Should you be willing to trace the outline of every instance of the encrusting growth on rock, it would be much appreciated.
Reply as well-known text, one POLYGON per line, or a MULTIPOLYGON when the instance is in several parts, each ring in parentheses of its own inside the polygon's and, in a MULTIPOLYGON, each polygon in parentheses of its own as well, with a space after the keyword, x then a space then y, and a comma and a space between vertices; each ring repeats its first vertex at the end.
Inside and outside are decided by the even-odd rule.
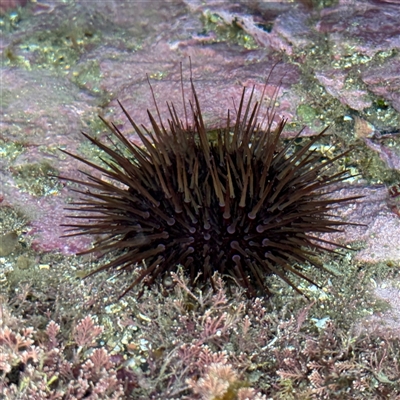
POLYGON ((85 137, 107 155, 98 165, 80 156, 65 152, 93 169, 97 174, 82 172, 86 180, 65 179, 80 186, 72 190, 83 196, 69 210, 81 213, 68 216, 86 222, 65 224, 70 230, 66 236, 83 235, 100 235, 94 246, 84 252, 114 253, 114 258, 89 274, 105 270, 128 272, 140 267, 139 275, 122 295, 139 283, 149 285, 182 265, 189 275, 192 285, 209 281, 214 288, 212 276, 216 270, 225 276, 227 281, 234 282, 246 289, 249 296, 269 292, 265 279, 266 275, 275 274, 300 292, 290 278, 291 273, 313 283, 313 278, 302 273, 302 266, 307 262, 318 268, 324 268, 315 255, 329 245, 340 246, 318 237, 322 233, 339 231, 341 225, 348 225, 331 214, 336 205, 359 198, 334 198, 332 185, 347 179, 348 171, 332 173, 331 168, 334 163, 345 156, 347 151, 325 162, 320 161, 321 155, 311 148, 319 141, 325 130, 300 147, 295 142, 299 134, 284 145, 280 138, 285 125, 285 119, 273 127, 273 112, 268 111, 260 118, 261 101, 253 103, 254 87, 247 99, 245 88, 234 116, 228 111, 226 120, 219 129, 209 130, 204 121, 194 85, 191 78, 192 101, 186 104, 182 90, 185 114, 182 122, 173 104, 168 103, 169 119, 163 123, 156 103, 158 121, 148 110, 148 116, 152 129, 137 125, 120 102, 123 111, 144 146, 139 146, 129 141, 115 124, 102 119, 110 131, 111 146, 84 133, 85 137))

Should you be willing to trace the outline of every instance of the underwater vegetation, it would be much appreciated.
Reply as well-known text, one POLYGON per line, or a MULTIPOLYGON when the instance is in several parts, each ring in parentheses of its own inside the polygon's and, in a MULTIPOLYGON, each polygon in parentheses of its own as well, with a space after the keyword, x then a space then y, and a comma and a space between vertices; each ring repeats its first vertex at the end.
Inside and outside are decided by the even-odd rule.
POLYGON ((194 84, 191 78, 192 101, 186 102, 182 83, 183 116, 178 115, 175 105, 167 103, 170 117, 163 121, 155 101, 158 119, 148 110, 151 129, 137 125, 123 105, 119 103, 143 146, 131 143, 115 124, 102 119, 110 131, 109 144, 83 133, 85 137, 105 153, 98 164, 75 154, 64 152, 92 168, 94 172, 82 172, 85 180, 62 178, 79 185, 71 189, 81 195, 80 200, 73 203, 68 217, 79 221, 63 224, 69 229, 66 236, 92 235, 97 237, 93 247, 83 253, 99 252, 103 254, 113 252, 114 257, 91 273, 107 270, 114 272, 129 272, 141 266, 139 274, 122 294, 141 283, 150 286, 159 278, 165 278, 180 265, 187 271, 192 286, 209 281, 214 289, 213 274, 218 272, 224 275, 229 283, 233 282, 246 289, 248 296, 269 292, 264 278, 274 273, 300 293, 300 289, 292 282, 290 275, 296 275, 312 283, 314 278, 303 273, 302 266, 307 262, 318 268, 324 268, 316 256, 319 252, 341 246, 321 238, 318 234, 339 231, 341 226, 348 224, 335 216, 333 210, 340 204, 354 200, 359 197, 335 198, 335 185, 348 178, 348 170, 333 171, 334 163, 348 154, 348 150, 324 162, 314 146, 324 134, 326 129, 303 145, 296 144, 301 132, 285 143, 280 139, 285 126, 285 119, 274 125, 274 108, 270 107, 265 113, 260 109, 265 95, 258 101, 254 101, 254 88, 247 97, 245 88, 234 114, 228 110, 218 129, 208 129, 204 121, 194 84))

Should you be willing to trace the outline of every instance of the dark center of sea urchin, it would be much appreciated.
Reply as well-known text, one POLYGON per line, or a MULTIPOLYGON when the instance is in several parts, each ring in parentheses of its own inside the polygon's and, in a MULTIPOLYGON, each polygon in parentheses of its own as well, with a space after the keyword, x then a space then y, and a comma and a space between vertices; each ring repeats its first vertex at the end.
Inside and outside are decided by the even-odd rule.
POLYGON ((266 275, 275 274, 300 292, 290 279, 290 273, 315 283, 301 271, 305 262, 322 269, 322 264, 314 257, 319 250, 325 250, 324 244, 335 245, 317 236, 322 233, 340 231, 339 226, 347 224, 330 213, 338 204, 355 198, 338 199, 333 197, 328 187, 347 178, 348 171, 329 173, 333 163, 347 153, 321 163, 320 155, 311 149, 324 132, 310 140, 302 147, 294 146, 296 137, 284 146, 280 139, 285 123, 284 119, 273 129, 271 113, 267 113, 265 123, 259 123, 260 102, 252 103, 254 89, 246 102, 244 89, 234 121, 228 111, 225 127, 215 130, 213 139, 205 126, 195 90, 192 82, 193 102, 189 102, 192 123, 180 119, 173 104, 168 104, 169 118, 166 129, 161 119, 158 124, 148 110, 152 131, 137 125, 122 105, 122 109, 144 146, 139 146, 129 141, 114 124, 103 120, 111 132, 112 147, 84 133, 82 134, 107 155, 100 166, 72 153, 66 153, 97 171, 103 178, 81 171, 86 177, 85 181, 66 179, 80 185, 82 189, 72 189, 84 196, 70 210, 85 213, 71 218, 87 219, 87 223, 65 224, 70 228, 68 236, 81 235, 101 235, 92 248, 83 253, 98 251, 104 254, 114 251, 114 258, 89 274, 104 270, 125 271, 141 266, 139 275, 124 293, 143 281, 149 286, 159 277, 164 277, 180 265, 189 273, 191 283, 210 281, 214 288, 212 277, 215 271, 232 278, 252 296, 259 292, 269 292, 265 280, 266 275))

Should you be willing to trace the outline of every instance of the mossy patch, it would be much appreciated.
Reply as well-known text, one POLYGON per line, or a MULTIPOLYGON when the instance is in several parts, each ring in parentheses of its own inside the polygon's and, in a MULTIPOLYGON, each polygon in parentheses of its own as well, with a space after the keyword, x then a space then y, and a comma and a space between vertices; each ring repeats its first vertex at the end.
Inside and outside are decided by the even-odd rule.
POLYGON ((312 124, 317 117, 318 113, 316 109, 311 106, 306 104, 302 104, 297 108, 296 112, 298 117, 306 124, 312 124))
POLYGON ((202 16, 202 21, 204 28, 205 33, 213 31, 216 35, 215 42, 230 42, 235 43, 247 49, 255 49, 259 47, 253 37, 245 32, 234 20, 232 24, 228 24, 217 14, 210 12, 206 11, 202 16))
POLYGON ((43 162, 34 164, 27 164, 15 167, 12 170, 12 174, 15 181, 20 189, 38 197, 50 195, 57 193, 61 188, 61 184, 55 176, 59 173, 48 163, 44 161, 43 162))

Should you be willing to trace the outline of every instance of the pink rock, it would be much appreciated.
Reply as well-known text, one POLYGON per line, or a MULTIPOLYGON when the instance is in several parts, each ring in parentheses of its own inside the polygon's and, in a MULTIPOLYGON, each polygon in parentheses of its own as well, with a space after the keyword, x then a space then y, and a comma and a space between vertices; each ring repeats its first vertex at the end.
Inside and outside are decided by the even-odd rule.
MULTIPOLYGON (((296 52, 303 48, 312 44, 315 37, 315 34, 308 23, 310 18, 310 13, 300 9, 293 7, 291 9, 277 17, 272 30, 272 34, 282 37, 292 46, 296 47, 296 52)), ((292 49, 290 53, 294 51, 292 49)))
POLYGON ((26 5, 28 2, 28 0, 1 0, 0 5, 0 15, 5 13, 10 10, 18 7, 22 7, 26 5))
MULTIPOLYGON (((188 15, 176 4, 162 3, 157 11, 153 13, 151 4, 142 3, 137 7, 130 7, 128 3, 114 2, 100 2, 95 4, 97 13, 103 12, 117 24, 143 40, 142 48, 131 51, 128 41, 105 35, 102 44, 95 48, 85 47, 77 64, 72 66, 70 75, 36 68, 25 70, 19 67, 5 68, 1 70, 2 85, 7 89, 0 126, 4 143, 20 143, 23 150, 0 164, 0 194, 3 205, 9 205, 25 211, 30 221, 30 234, 34 236, 34 247, 39 250, 60 250, 68 253, 85 248, 88 242, 80 237, 67 240, 59 238, 63 231, 58 225, 65 220, 64 208, 72 192, 64 189, 57 194, 40 198, 26 192, 13 180, 12 169, 46 162, 65 176, 79 180, 78 168, 88 168, 65 156, 57 149, 64 148, 71 152, 80 154, 82 144, 88 144, 79 131, 84 130, 94 135, 93 128, 87 124, 98 123, 96 114, 100 113, 118 122, 123 130, 133 141, 137 140, 116 102, 118 97, 138 123, 148 124, 147 108, 156 111, 145 75, 149 74, 161 112, 165 114, 165 100, 174 101, 179 109, 181 102, 181 91, 179 62, 184 61, 185 86, 188 90, 188 56, 192 57, 194 79, 208 124, 221 124, 220 118, 226 119, 227 108, 234 109, 232 98, 238 103, 243 85, 256 86, 256 96, 260 96, 266 76, 277 59, 266 55, 264 51, 246 51, 237 46, 232 48, 223 44, 205 48, 201 38, 196 39, 194 35, 202 28, 198 16, 188 15), (74 82, 74 73, 92 62, 98 63, 100 70, 100 90, 110 94, 113 99, 104 109, 96 108, 92 82, 83 83, 85 91, 74 82), (171 27, 171 18, 175 25, 171 27)), ((269 85, 267 94, 271 96, 280 84, 280 79, 285 76, 278 98, 282 105, 277 111, 288 116, 293 116, 298 99, 289 90, 290 86, 298 80, 298 69, 284 62, 276 67, 276 75, 269 85)), ((54 29, 48 23, 48 15, 44 13, 35 15, 30 25, 12 35, 6 35, 0 40, 5 49, 8 45, 33 66, 37 65, 37 53, 16 46, 12 48, 13 43, 25 40, 27 35, 35 34, 35 29, 54 29)), ((85 15, 91 12, 88 8, 96 3, 77 2, 77 7, 68 12, 85 15)), ((52 13, 65 17, 65 5, 54 5, 52 13)))
POLYGON ((46 250, 64 250, 70 253, 76 249, 81 248, 78 242, 83 242, 79 240, 68 249, 68 245, 65 239, 59 239, 62 229, 58 226, 65 218, 65 213, 62 208, 66 206, 67 191, 52 196, 38 197, 25 192, 18 185, 13 178, 12 171, 25 166, 47 163, 60 172, 75 177, 79 176, 76 163, 70 158, 66 159, 58 149, 62 147, 75 152, 83 138, 79 133, 84 127, 81 114, 96 114, 96 108, 90 105, 91 99, 67 80, 43 71, 26 71, 19 69, 13 68, 1 70, 2 83, 10 94, 3 106, 3 115, 0 122, 2 134, 1 139, 7 146, 20 145, 22 149, 20 153, 16 152, 13 158, 0 162, 0 195, 3 200, 0 206, 11 206, 22 211, 31 222, 29 233, 34 235, 34 246, 39 249, 46 250))
POLYGON ((396 110, 400 112, 400 56, 388 59, 383 64, 365 69, 361 76, 362 80, 367 84, 369 90, 370 90, 377 95, 386 99, 396 110))
MULTIPOLYGON (((239 60, 243 60, 243 55, 239 53, 227 55, 224 51, 196 49, 196 55, 189 51, 188 55, 192 56, 192 72, 196 92, 198 96, 202 111, 208 126, 219 126, 226 121, 228 108, 233 112, 239 101, 242 93, 243 87, 247 87, 247 92, 249 96, 253 86, 255 86, 255 98, 260 99, 264 88, 266 77, 276 61, 275 59, 261 60, 256 63, 249 63, 242 67, 237 67, 239 60), (241 85, 232 85, 232 82, 241 82, 241 85)), ((268 83, 264 104, 268 104, 275 92, 278 91, 277 99, 280 103, 276 109, 277 113, 277 119, 284 116, 292 120, 295 114, 295 108, 299 101, 294 92, 289 92, 288 88, 298 80, 297 69, 283 63, 276 65, 272 79, 268 83)), ((141 77, 126 83, 119 93, 118 98, 136 121, 148 125, 147 108, 155 113, 152 95, 147 82, 141 77)), ((182 104, 182 97, 181 80, 178 61, 167 67, 165 77, 161 80, 150 79, 162 118, 168 118, 168 113, 166 102, 174 103, 180 115, 184 115, 182 104)), ((187 102, 191 97, 191 92, 189 80, 190 73, 187 61, 184 65, 184 87, 187 102)), ((126 120, 114 100, 111 105, 114 109, 116 119, 126 120)), ((114 69, 112 65, 102 64, 103 72, 114 69)), ((124 65, 119 74, 124 75, 124 65)), ((137 54, 134 58, 140 58, 142 54, 137 54)))
POLYGON ((364 226, 346 226, 343 233, 334 234, 330 238, 347 243, 363 241, 365 243, 362 247, 356 254, 356 259, 363 262, 369 263, 373 263, 386 260, 399 261, 400 257, 399 217, 391 211, 387 204, 388 192, 386 186, 379 186, 375 187, 365 188, 359 187, 347 188, 336 194, 345 197, 357 195, 364 195, 365 197, 354 201, 338 210, 341 217, 347 221, 366 225, 364 226))
POLYGON ((285 1, 271 2, 266 3, 260 2, 251 2, 243 4, 238 3, 232 4, 218 2, 213 0, 202 2, 195 0, 185 0, 190 8, 196 12, 211 13, 220 17, 228 26, 234 24, 240 27, 254 39, 261 47, 287 53, 289 55, 293 54, 293 46, 302 48, 312 43, 314 35, 308 23, 309 13, 304 11, 304 7, 300 4, 289 3, 285 1), (265 28, 269 25, 273 25, 271 31, 265 28))
MULTIPOLYGON (((56 194, 39 198, 25 192, 17 185, 12 173, 12 169, 45 161, 62 174, 74 178, 80 177, 77 163, 59 152, 59 147, 88 156, 89 147, 79 132, 83 130, 95 135, 93 127, 97 112, 115 121, 133 142, 138 140, 115 101, 120 100, 138 123, 148 124, 147 109, 155 111, 152 97, 146 78, 148 72, 161 115, 166 116, 166 101, 173 101, 183 119, 180 77, 180 61, 184 64, 184 80, 186 99, 190 98, 188 56, 192 58, 192 74, 203 112, 209 126, 218 126, 225 121, 227 110, 237 107, 243 86, 255 87, 255 96, 260 99, 265 79, 271 68, 282 56, 275 50, 291 52, 296 56, 299 49, 307 48, 317 33, 312 29, 312 21, 318 20, 318 13, 312 15, 291 6, 277 7, 270 14, 265 4, 260 5, 260 13, 251 15, 251 5, 230 5, 225 18, 246 17, 243 27, 261 43, 258 50, 248 50, 231 43, 215 43, 213 33, 202 34, 202 26, 199 16, 208 6, 199 1, 194 8, 187 8, 183 2, 161 2, 154 12, 152 2, 135 3, 135 8, 128 2, 113 1, 103 2, 88 2, 78 0, 72 15, 93 15, 94 10, 105 18, 92 20, 95 25, 100 20, 127 35, 122 38, 110 28, 111 33, 104 29, 101 45, 83 47, 76 64, 66 71, 52 71, 36 68, 37 56, 34 51, 14 45, 38 30, 50 29, 48 14, 37 14, 24 29, 2 37, 0 43, 4 50, 9 46, 34 66, 29 71, 18 67, 2 66, 2 85, 7 89, 1 122, 2 138, 6 144, 21 143, 23 148, 21 152, 0 161, 0 194, 1 204, 25 210, 30 220, 30 234, 34 236, 34 247, 40 250, 59 250, 69 253, 86 248, 89 238, 59 239, 62 231, 58 224, 66 222, 64 208, 72 192, 64 187, 56 194), (81 87, 77 86, 74 76, 95 62, 99 69, 98 84, 99 92, 108 94, 106 105, 97 106, 101 96, 94 89, 93 82, 81 80, 81 87), (260 24, 263 20, 272 22, 272 31, 267 33, 260 24)), ((369 224, 368 228, 348 226, 339 239, 344 241, 365 240, 367 244, 365 252, 360 252, 362 259, 372 262, 379 246, 383 247, 385 223, 395 239, 396 216, 391 214, 384 200, 385 188, 375 189, 358 187, 343 190, 343 195, 363 192, 367 197, 339 210, 351 221, 369 224), (377 201, 377 189, 381 198, 377 201)), ((290 122, 295 119, 298 106, 308 102, 307 88, 293 89, 302 85, 300 67, 293 62, 302 63, 303 52, 299 57, 278 63, 267 87, 264 106, 268 105, 273 94, 277 91, 276 107, 277 117, 288 117, 290 122)), ((393 5, 383 4, 381 12, 374 3, 355 2, 353 9, 343 4, 324 12, 320 26, 322 34, 327 33, 331 43, 336 43, 333 35, 338 34, 343 42, 352 43, 353 36, 347 32, 350 22, 341 21, 336 28, 335 23, 347 12, 358 20, 368 22, 367 29, 372 30, 372 21, 378 21, 393 5), (374 10, 379 16, 373 16, 370 11, 363 17, 362 11, 374 10)), ((336 76, 329 68, 325 71, 320 68, 317 77, 330 93, 354 109, 360 110, 369 103, 364 91, 343 92, 346 71, 336 76)), ((385 43, 389 46, 396 45, 394 24, 390 16, 386 19, 390 29, 380 31, 386 35, 385 43)), ((51 13, 65 18, 66 6, 52 1, 51 13)), ((399 251, 396 243, 392 243, 390 256, 399 260, 399 251)), ((360 35, 356 37, 362 44, 372 46, 375 42, 360 35)), ((366 83, 373 89, 374 82, 365 74, 366 83)), ((221 12, 221 2, 213 4, 221 12)), ((106 133, 98 135, 106 140, 106 133)), ((384 251, 376 259, 386 256, 384 251)), ((104 26, 100 24, 94 28, 99 29, 104 26)))
POLYGON ((368 138, 364 138, 364 141, 369 148, 377 152, 382 160, 384 161, 388 168, 400 171, 400 149, 397 149, 394 145, 394 147, 385 146, 377 141, 372 140, 368 138))
POLYGON ((347 89, 345 86, 345 80, 348 75, 348 71, 340 70, 330 69, 316 72, 315 76, 322 85, 324 86, 327 93, 341 101, 341 103, 346 105, 355 110, 361 111, 366 108, 371 106, 372 102, 367 91, 358 89, 347 89))
POLYGON ((398 22, 400 18, 400 11, 399 7, 393 4, 383 2, 365 1, 355 0, 350 2, 345 1, 337 6, 323 10, 321 14, 321 19, 316 25, 317 30, 328 35, 328 39, 332 42, 332 46, 338 54, 350 56, 356 52, 372 57, 379 51, 386 51, 389 49, 400 49, 400 26, 398 22))

